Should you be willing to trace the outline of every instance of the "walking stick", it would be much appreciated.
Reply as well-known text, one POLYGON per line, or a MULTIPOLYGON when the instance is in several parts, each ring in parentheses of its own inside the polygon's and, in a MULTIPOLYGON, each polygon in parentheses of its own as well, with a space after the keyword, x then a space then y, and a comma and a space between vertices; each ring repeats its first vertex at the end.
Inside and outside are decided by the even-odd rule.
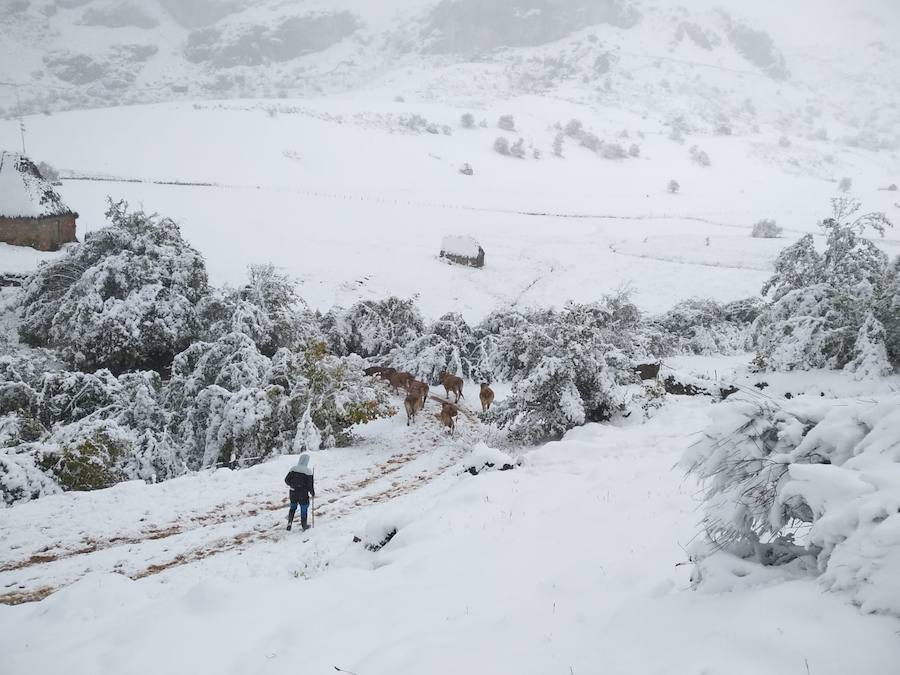
POLYGON ((314 495, 311 499, 311 528, 314 528, 315 524, 315 499, 314 495))

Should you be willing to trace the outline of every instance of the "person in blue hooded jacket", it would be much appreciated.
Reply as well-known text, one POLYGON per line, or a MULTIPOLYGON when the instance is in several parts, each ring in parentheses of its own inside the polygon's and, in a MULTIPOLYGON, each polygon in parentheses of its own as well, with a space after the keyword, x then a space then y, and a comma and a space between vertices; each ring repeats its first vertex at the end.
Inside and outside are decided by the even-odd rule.
POLYGON ((299 456, 297 464, 289 471, 285 478, 285 483, 289 486, 290 507, 288 517, 287 531, 291 531, 293 521, 298 505, 300 509, 302 530, 308 530, 307 520, 310 498, 315 496, 313 471, 309 466, 309 455, 304 453, 299 456))

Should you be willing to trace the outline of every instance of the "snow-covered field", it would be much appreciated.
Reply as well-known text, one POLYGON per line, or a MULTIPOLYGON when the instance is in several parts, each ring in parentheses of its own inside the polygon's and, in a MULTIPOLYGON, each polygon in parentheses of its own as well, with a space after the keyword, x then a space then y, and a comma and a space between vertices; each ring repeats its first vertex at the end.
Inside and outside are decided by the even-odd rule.
POLYGON ((673 404, 646 425, 624 428, 590 426, 569 434, 564 441, 527 453, 520 469, 474 476, 461 472, 454 445, 404 456, 404 448, 364 448, 315 455, 321 510, 310 533, 277 531, 286 510, 267 510, 282 499, 280 481, 292 461, 289 457, 237 474, 226 471, 151 486, 129 484, 96 493, 49 498, 2 512, 6 564, 35 554, 34 545, 46 541, 52 556, 69 549, 69 561, 38 563, 3 573, 4 585, 33 576, 52 583, 79 566, 81 579, 39 603, 0 608, 0 640, 6 673, 48 672, 63 662, 71 673, 272 673, 299 668, 308 673, 334 672, 334 665, 359 674, 415 673, 795 673, 888 675, 895 672, 900 653, 894 619, 864 616, 838 596, 823 593, 812 578, 771 578, 762 585, 714 595, 689 591, 685 547, 696 533, 696 485, 670 470, 685 445, 707 422, 708 400, 694 399, 673 404), (136 568, 240 537, 245 541, 197 561, 149 570, 136 568), (380 552, 368 552, 351 537, 373 538, 396 526, 398 533, 380 552), (77 552, 89 540, 109 544, 97 552, 77 552), (411 492, 403 488, 418 476, 423 486, 411 492), (176 523, 187 532, 170 535, 164 528, 176 523), (109 541, 116 532, 135 541, 109 541), (377 497, 394 488, 391 500, 377 497))
MULTIPOLYGON (((172 217, 180 223, 186 238, 205 255, 212 282, 241 284, 249 263, 271 262, 301 280, 300 294, 318 310, 393 294, 416 298, 429 318, 457 310, 475 322, 496 307, 559 305, 567 300, 588 301, 616 288, 630 286, 639 305, 650 312, 664 311, 685 297, 702 296, 724 301, 757 294, 779 249, 829 215, 838 177, 853 172, 853 192, 867 209, 900 215, 897 193, 878 189, 900 173, 897 157, 855 149, 825 149, 798 138, 792 148, 780 148, 772 136, 763 154, 755 137, 709 136, 700 141, 714 160, 709 168, 691 162, 687 146, 669 140, 658 125, 631 114, 528 97, 508 101, 477 113, 493 120, 502 112, 514 113, 518 134, 543 152, 542 160, 504 157, 491 150, 498 129, 463 129, 458 121, 465 108, 392 102, 384 94, 299 101, 244 101, 194 105, 172 104, 65 113, 28 119, 30 150, 69 176, 120 180, 65 180, 60 190, 67 203, 80 214, 79 235, 103 226, 106 196, 172 217), (625 129, 641 147, 641 157, 607 161, 572 141, 561 158, 552 155, 553 125, 574 117, 611 135, 625 129), (453 268, 437 258, 443 236, 472 234, 486 250, 484 270, 453 268), (798 174, 789 160, 804 147, 819 154, 835 150, 830 181, 806 168, 798 174), (398 119, 415 113, 452 128, 452 135, 405 132, 398 119), (752 239, 749 234, 753 222, 772 217, 787 231, 781 240, 752 239), (681 192, 672 195, 665 189, 670 179, 678 178, 681 192), (457 171, 466 161, 474 167, 473 177, 457 171), (124 180, 195 183, 179 185, 124 180)), ((0 146, 14 147, 18 131, 15 122, 0 122, 0 146)), ((900 234, 890 231, 882 244, 889 253, 900 253, 900 234)), ((20 260, 3 255, 0 268, 22 269, 20 260)))

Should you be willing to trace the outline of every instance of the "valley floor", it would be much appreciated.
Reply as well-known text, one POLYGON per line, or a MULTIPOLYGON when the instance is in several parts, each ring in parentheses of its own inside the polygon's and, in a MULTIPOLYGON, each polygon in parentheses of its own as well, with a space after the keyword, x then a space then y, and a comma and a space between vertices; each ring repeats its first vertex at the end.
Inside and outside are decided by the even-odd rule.
POLYGON ((41 601, 0 608, 0 640, 5 674, 43 673, 64 666, 69 673, 329 673, 337 667, 362 675, 413 673, 561 673, 796 674, 895 673, 900 654, 896 620, 863 615, 839 595, 823 593, 814 579, 783 579, 719 594, 690 591, 686 547, 696 532, 699 515, 695 484, 672 467, 683 450, 707 423, 708 399, 673 400, 646 425, 621 427, 594 425, 574 430, 564 440, 524 453, 522 466, 514 471, 466 474, 459 463, 475 438, 464 426, 455 441, 444 438, 428 415, 410 430, 399 417, 368 426, 362 447, 315 453, 319 507, 313 531, 284 533, 283 476, 294 459, 282 457, 250 470, 206 473, 150 486, 131 482, 100 492, 51 497, 0 512, 2 593, 56 591, 41 601), (398 534, 379 552, 366 551, 352 536, 370 540, 395 527, 398 534))

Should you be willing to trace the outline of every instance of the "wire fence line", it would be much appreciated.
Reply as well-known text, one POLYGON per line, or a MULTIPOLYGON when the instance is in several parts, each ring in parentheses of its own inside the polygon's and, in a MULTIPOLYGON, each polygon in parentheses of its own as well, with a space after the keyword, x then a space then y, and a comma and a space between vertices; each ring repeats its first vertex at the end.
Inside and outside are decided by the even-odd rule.
POLYGON ((626 214, 555 211, 551 210, 515 209, 404 199, 388 198, 379 196, 336 192, 281 186, 240 185, 217 182, 184 180, 165 180, 97 175, 64 171, 60 173, 60 180, 95 182, 146 184, 175 187, 204 187, 216 189, 281 191, 314 198, 375 203, 393 206, 439 209, 533 217, 579 220, 681 220, 704 223, 722 227, 738 229, 749 229, 745 226, 724 222, 700 216, 666 213, 652 214, 626 214))

